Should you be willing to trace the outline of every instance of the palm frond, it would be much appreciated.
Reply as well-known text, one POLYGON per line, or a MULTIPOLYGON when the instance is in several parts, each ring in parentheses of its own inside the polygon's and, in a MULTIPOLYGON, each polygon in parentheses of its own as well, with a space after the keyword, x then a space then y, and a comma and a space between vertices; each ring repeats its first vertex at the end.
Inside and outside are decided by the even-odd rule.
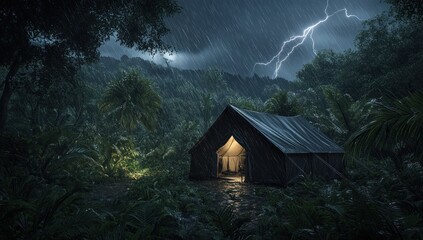
POLYGON ((134 130, 140 122, 145 127, 150 130, 154 128, 156 115, 158 114, 161 107, 161 98, 154 90, 150 81, 141 77, 136 71, 129 71, 131 72, 124 73, 121 78, 113 80, 109 85, 102 99, 99 104, 99 109, 103 112, 112 117, 126 129, 130 131, 134 130))
POLYGON ((411 144, 416 146, 421 149, 419 145, 422 141, 423 129, 423 91, 419 91, 401 100, 397 100, 387 103, 376 103, 375 110, 371 116, 373 120, 352 135, 348 142, 348 144, 352 149, 355 154, 368 151, 374 148, 382 150, 392 150, 397 144, 411 144))

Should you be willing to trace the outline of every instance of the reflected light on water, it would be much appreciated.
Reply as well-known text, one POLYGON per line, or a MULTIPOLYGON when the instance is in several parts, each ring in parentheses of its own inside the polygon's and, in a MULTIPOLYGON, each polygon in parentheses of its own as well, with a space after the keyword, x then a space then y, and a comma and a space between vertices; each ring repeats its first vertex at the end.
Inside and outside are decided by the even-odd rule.
POLYGON ((261 191, 258 189, 269 188, 269 187, 259 185, 255 185, 242 182, 240 177, 226 177, 222 180, 205 181, 198 183, 207 188, 210 192, 210 196, 213 196, 218 203, 223 207, 228 205, 232 207, 234 212, 239 214, 247 212, 251 215, 255 216, 258 212, 260 204, 264 201, 263 197, 258 194, 261 191))

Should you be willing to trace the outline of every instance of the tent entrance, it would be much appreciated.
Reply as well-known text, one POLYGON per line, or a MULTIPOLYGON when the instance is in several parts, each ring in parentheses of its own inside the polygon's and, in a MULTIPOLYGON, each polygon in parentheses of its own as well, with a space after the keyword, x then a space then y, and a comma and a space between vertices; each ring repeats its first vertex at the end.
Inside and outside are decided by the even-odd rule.
POLYGON ((217 150, 218 162, 218 176, 226 176, 235 175, 242 176, 245 168, 246 150, 237 142, 232 135, 225 144, 217 150))

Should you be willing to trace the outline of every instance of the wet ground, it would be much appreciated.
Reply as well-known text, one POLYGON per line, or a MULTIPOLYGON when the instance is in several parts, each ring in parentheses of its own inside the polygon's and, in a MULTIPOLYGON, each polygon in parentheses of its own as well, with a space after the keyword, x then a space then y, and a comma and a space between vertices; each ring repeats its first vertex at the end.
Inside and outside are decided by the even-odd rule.
POLYGON ((219 205, 223 207, 229 205, 233 208, 234 212, 239 214, 248 213, 254 219, 257 215, 258 211, 265 200, 266 192, 275 188, 268 186, 261 185, 257 185, 241 182, 237 176, 233 178, 228 178, 215 180, 205 181, 200 181, 196 183, 201 186, 208 190, 208 194, 210 195, 211 199, 215 199, 219 205))

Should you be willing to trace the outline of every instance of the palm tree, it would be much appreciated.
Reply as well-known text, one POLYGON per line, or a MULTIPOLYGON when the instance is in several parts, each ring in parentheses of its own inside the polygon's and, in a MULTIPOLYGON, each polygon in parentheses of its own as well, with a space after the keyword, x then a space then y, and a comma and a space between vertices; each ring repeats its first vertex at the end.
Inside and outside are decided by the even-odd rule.
POLYGON ((293 116, 298 114, 299 112, 299 108, 298 103, 294 100, 296 99, 289 99, 287 92, 283 91, 279 91, 276 93, 265 102, 265 111, 274 114, 276 114, 284 116, 293 116))
POLYGON ((140 76, 135 70, 128 72, 124 72, 121 77, 112 81, 109 85, 99 105, 101 111, 111 116, 121 124, 124 128, 130 132, 136 128, 138 123, 140 123, 149 130, 153 129, 156 117, 161 107, 161 97, 154 91, 150 81, 140 76))

